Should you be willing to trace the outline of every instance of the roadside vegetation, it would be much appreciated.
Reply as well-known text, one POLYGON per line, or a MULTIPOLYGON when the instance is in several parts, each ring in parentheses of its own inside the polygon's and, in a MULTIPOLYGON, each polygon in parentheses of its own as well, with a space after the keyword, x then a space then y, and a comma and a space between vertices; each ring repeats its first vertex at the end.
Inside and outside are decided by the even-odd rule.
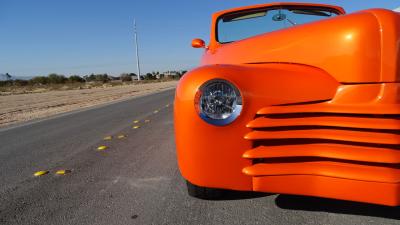
POLYGON ((7 80, 0 81, 0 95, 31 93, 35 93, 56 90, 70 90, 89 89, 99 87, 109 87, 121 85, 131 85, 154 82, 162 82, 176 80, 180 79, 186 71, 178 71, 180 72, 173 71, 173 73, 169 72, 168 75, 158 72, 147 73, 146 75, 142 76, 140 81, 137 80, 137 75, 133 73, 123 73, 119 76, 111 76, 107 74, 93 74, 82 76, 74 75, 67 77, 63 75, 53 73, 46 76, 36 76, 28 80, 14 79, 11 78, 7 80))

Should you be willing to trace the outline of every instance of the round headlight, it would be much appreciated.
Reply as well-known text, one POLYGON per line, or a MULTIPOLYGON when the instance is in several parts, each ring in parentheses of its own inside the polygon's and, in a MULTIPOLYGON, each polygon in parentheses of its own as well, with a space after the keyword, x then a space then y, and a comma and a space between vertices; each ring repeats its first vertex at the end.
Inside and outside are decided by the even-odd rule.
POLYGON ((195 104, 196 110, 199 114, 202 119, 211 124, 220 126, 228 124, 232 122, 240 115, 242 108, 242 99, 241 95, 239 91, 234 85, 229 82, 225 80, 219 79, 216 79, 208 81, 201 86, 196 94, 195 100, 195 104))

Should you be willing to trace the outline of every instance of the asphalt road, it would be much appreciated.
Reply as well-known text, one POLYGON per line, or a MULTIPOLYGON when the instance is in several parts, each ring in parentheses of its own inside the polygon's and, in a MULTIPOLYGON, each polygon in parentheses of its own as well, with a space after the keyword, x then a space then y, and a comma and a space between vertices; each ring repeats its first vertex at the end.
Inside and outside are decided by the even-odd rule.
POLYGON ((335 224, 400 224, 400 208, 396 208, 307 197, 299 197, 284 195, 254 195, 246 193, 230 193, 224 200, 214 201, 201 200, 192 198, 187 195, 184 181, 181 177, 176 164, 172 112, 173 90, 91 109, 59 116, 0 130, 0 224, 152 224, 335 224), (39 170, 50 170, 49 174, 34 178, 33 173, 39 170), (61 169, 72 170, 65 175, 56 175, 55 171, 61 169), (103 151, 96 150, 99 145, 107 145, 107 149, 103 151), (102 140, 109 135, 115 136, 112 140, 102 140), (122 140, 115 137, 120 134, 127 135, 122 140), (133 124, 133 120, 141 120, 138 124, 133 124), (131 129, 135 125, 141 128, 131 129))

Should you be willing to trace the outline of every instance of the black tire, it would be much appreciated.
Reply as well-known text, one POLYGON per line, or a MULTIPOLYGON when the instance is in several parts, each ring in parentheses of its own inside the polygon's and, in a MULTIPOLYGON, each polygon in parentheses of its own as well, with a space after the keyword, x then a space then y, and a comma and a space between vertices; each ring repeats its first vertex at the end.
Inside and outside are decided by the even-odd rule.
POLYGON ((193 197, 202 199, 211 200, 218 200, 224 197, 225 190, 221 189, 209 188, 198 186, 193 184, 188 181, 185 182, 187 182, 187 186, 188 194, 193 197))

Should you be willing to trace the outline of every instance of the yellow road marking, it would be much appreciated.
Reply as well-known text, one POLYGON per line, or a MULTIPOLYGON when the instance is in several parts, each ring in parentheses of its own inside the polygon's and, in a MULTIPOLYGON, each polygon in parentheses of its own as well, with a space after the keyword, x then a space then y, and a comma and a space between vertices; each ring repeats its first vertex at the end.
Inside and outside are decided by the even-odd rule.
POLYGON ((118 139, 122 139, 126 137, 126 135, 122 134, 117 136, 118 139))
POLYGON ((107 136, 102 139, 104 140, 111 140, 112 138, 112 136, 107 136))
POLYGON ((154 110, 153 114, 154 113, 155 114, 159 112, 159 110, 154 110))
POLYGON ((101 146, 100 146, 96 149, 101 151, 107 149, 108 147, 103 145, 101 146))
POLYGON ((136 129, 140 128, 140 126, 134 126, 131 128, 136 129))
POLYGON ((48 171, 38 171, 34 173, 35 178, 36 177, 48 174, 50 172, 48 171))
POLYGON ((140 120, 136 120, 132 122, 135 123, 135 124, 140 122, 138 121, 140 120))
POLYGON ((71 170, 59 170, 55 172, 57 173, 55 174, 60 175, 64 175, 71 172, 71 170))

